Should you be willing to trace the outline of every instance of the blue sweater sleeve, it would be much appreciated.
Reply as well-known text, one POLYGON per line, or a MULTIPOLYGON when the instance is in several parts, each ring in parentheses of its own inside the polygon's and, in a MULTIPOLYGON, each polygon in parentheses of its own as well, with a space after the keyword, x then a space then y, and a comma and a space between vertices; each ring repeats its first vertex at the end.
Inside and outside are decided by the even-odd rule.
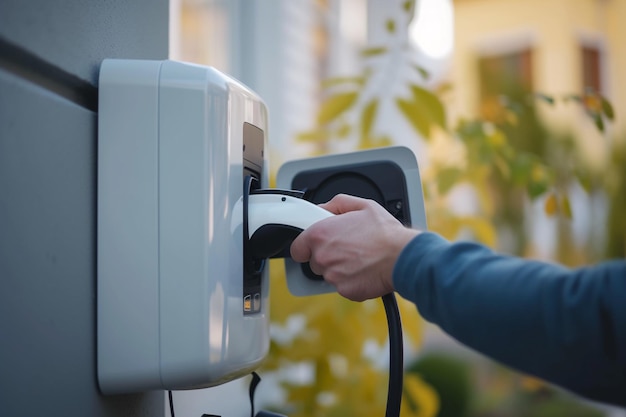
POLYGON ((578 269, 569 269, 554 264, 500 255, 481 245, 473 243, 451 243, 433 233, 426 232, 417 236, 402 252, 395 266, 393 276, 394 287, 399 294, 415 303, 422 317, 436 324, 453 337, 468 346, 509 366, 544 379, 589 398, 620 405, 626 405, 626 261, 618 260, 578 269))

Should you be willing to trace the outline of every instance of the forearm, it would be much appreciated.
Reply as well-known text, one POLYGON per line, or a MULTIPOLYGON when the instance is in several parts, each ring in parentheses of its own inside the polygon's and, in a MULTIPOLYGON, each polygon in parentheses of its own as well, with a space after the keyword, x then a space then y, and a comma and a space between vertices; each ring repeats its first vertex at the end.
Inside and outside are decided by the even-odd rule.
POLYGON ((626 272, 626 262, 609 263, 593 268, 570 270, 556 265, 513 258, 499 255, 482 246, 470 243, 450 243, 431 233, 424 233, 412 241, 401 255, 394 271, 394 286, 401 295, 413 301, 424 318, 435 323, 461 342, 499 361, 593 398, 623 404, 626 391, 626 272))

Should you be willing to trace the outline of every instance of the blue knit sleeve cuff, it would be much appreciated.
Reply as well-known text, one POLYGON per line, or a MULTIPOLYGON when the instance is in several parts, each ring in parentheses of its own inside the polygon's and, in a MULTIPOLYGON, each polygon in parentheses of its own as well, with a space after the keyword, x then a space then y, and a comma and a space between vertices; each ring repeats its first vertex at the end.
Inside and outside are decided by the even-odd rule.
POLYGON ((403 250, 397 260, 393 272, 393 284, 396 291, 403 297, 417 304, 419 282, 423 277, 425 268, 427 268, 428 260, 424 258, 438 249, 448 246, 450 243, 438 234, 430 232, 423 232, 416 236, 403 250))

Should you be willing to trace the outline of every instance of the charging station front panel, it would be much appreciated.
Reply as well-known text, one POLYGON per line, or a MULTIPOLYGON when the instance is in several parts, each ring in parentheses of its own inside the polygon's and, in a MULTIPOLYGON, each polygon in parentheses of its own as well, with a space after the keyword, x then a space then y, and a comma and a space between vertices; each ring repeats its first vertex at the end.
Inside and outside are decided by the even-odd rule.
MULTIPOLYGON (((248 123, 244 123, 243 128, 243 174, 245 182, 246 177, 250 177, 259 188, 264 182, 262 176, 265 152, 264 151, 264 132, 256 126, 248 123)), ((263 291, 263 279, 266 268, 264 261, 259 265, 248 265, 244 249, 243 294, 243 314, 247 316, 261 313, 262 309, 263 291)), ((247 239, 245 232, 241 239, 247 239)), ((245 249, 246 242, 244 240, 243 244, 245 249)))

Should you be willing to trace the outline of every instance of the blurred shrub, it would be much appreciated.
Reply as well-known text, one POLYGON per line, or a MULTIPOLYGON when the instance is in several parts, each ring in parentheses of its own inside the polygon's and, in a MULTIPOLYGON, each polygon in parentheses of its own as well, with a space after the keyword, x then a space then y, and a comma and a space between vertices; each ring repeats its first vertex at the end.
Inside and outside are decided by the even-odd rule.
POLYGON ((428 384, 435 390, 439 398, 440 407, 436 417, 464 417, 469 416, 471 400, 473 394, 471 376, 471 368, 469 364, 459 358, 449 355, 438 353, 434 353, 425 355, 409 365, 406 371, 409 374, 417 374, 428 384))

